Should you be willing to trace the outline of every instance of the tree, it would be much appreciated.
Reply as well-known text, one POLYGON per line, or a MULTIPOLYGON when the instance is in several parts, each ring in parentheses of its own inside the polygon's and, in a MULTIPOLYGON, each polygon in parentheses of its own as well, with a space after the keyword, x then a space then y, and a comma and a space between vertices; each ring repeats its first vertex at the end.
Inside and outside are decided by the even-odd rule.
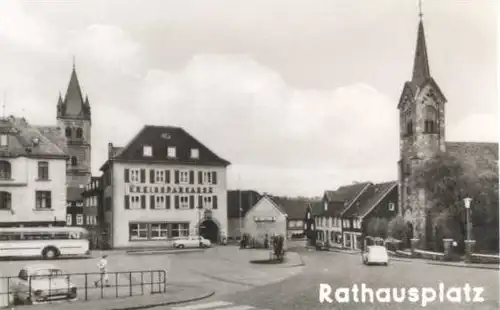
POLYGON ((398 215, 390 220, 388 224, 388 235, 394 239, 403 240, 407 237, 407 226, 402 216, 398 215))
POLYGON ((473 233, 476 237, 476 247, 485 249, 498 250, 498 170, 494 167, 495 163, 491 162, 491 170, 483 167, 476 167, 472 161, 460 161, 448 153, 442 153, 434 158, 421 164, 416 170, 417 176, 417 187, 426 190, 427 212, 430 218, 428 229, 432 229, 428 240, 437 244, 442 243, 442 236, 450 237, 458 241, 463 240, 466 232, 465 211, 463 199, 467 196, 473 199, 471 210, 471 219, 474 228, 473 233))

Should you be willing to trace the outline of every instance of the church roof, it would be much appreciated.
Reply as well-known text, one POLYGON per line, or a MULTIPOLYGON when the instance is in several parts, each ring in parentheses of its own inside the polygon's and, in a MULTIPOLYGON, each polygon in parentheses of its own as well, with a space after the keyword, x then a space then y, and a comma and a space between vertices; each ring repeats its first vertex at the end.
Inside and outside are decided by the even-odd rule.
POLYGON ((65 138, 61 130, 56 127, 40 127, 32 126, 23 118, 19 118, 12 116, 0 120, 0 133, 8 135, 8 145, 5 147, 0 147, 0 156, 5 157, 19 157, 58 158, 67 158, 67 154, 64 147, 65 143, 65 138))
POLYGON ((83 117, 86 119, 90 119, 90 107, 88 97, 84 99, 83 95, 76 71, 74 65, 73 68, 67 90, 65 95, 63 99, 59 93, 58 102, 58 116, 63 117, 75 118, 79 118, 83 117))
POLYGON ((420 20, 418 28, 417 40, 415 53, 414 64, 411 83, 420 87, 431 78, 428 58, 427 51, 424 28, 422 20, 420 20))
POLYGON ((446 151, 451 155, 461 162, 466 171, 470 173, 496 173, 498 170, 498 143, 480 142, 446 142, 446 151))

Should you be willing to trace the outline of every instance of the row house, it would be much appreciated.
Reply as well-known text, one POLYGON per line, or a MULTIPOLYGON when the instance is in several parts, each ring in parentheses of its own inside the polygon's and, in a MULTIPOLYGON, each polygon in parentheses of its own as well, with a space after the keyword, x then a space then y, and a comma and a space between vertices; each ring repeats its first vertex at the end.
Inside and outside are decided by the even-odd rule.
POLYGON ((102 186, 101 177, 92 177, 90 183, 86 185, 84 192, 82 193, 83 203, 83 212, 84 222, 83 226, 89 231, 90 235, 90 239, 92 248, 104 248, 102 240, 106 238, 102 237, 101 225, 100 224, 103 217, 102 198, 102 186))
POLYGON ((398 202, 397 181, 374 184, 370 182, 353 184, 348 186, 343 186, 335 191, 326 191, 321 202, 311 206, 306 210, 307 232, 308 239, 316 239, 309 242, 314 245, 316 240, 323 242, 332 247, 352 249, 357 250, 361 248, 363 236, 366 236, 369 220, 373 218, 384 218, 389 220, 398 214, 398 202))
POLYGON ((0 227, 50 226, 64 226, 66 215, 66 162, 68 158, 65 148, 65 139, 60 128, 49 128, 32 126, 23 118, 18 118, 11 116, 0 120, 0 227))
POLYGON ((66 187, 67 198, 66 205, 67 210, 66 211, 66 222, 67 226, 84 227, 85 223, 84 210, 84 205, 83 196, 84 188, 70 187, 66 187))
POLYGON ((173 238, 198 234, 216 242, 227 235, 227 196, 226 173, 227 167, 230 163, 218 156, 180 127, 145 126, 124 148, 116 148, 110 143, 108 147, 108 159, 101 169, 103 173, 104 224, 107 234, 109 246, 113 248, 153 246, 170 246, 173 238))
POLYGON ((244 217, 250 208, 256 204, 262 197, 259 193, 253 190, 229 190, 227 193, 227 206, 228 228, 228 232, 227 236, 229 240, 239 240, 241 237, 244 223, 243 222, 244 217))

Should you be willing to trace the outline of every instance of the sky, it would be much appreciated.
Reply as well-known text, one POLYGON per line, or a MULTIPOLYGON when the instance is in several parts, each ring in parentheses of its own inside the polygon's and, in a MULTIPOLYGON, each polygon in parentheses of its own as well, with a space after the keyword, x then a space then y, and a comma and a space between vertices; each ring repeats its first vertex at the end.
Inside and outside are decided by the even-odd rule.
MULTIPOLYGON (((197 1, 139 0, 117 1, 92 0, 78 1, 28 1, 1 0, 0 5, 0 91, 5 94, 5 115, 26 116, 29 123, 40 125, 55 125, 58 93, 65 94, 74 60, 82 89, 88 95, 92 111, 92 173, 100 176, 99 167, 107 160, 107 142, 123 147, 145 124, 181 126, 217 154, 232 163, 228 169, 228 187, 251 189, 278 195, 320 196, 323 192, 358 181, 384 182, 397 179, 397 162, 399 155, 399 117, 397 106, 404 82, 411 78, 418 23, 418 2, 414 0, 351 0, 347 1, 319 0, 225 0, 197 1)), ((446 107, 447 141, 498 141, 497 43, 496 6, 492 0, 462 1, 450 0, 424 1, 422 6, 431 73, 448 100, 446 107)))

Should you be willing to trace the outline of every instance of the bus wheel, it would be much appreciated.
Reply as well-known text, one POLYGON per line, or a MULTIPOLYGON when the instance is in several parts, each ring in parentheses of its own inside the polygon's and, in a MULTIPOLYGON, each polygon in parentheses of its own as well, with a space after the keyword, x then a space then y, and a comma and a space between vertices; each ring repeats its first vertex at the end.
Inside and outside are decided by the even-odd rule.
POLYGON ((42 255, 44 259, 52 259, 57 257, 58 256, 58 252, 56 248, 52 247, 48 247, 43 250, 42 255))

